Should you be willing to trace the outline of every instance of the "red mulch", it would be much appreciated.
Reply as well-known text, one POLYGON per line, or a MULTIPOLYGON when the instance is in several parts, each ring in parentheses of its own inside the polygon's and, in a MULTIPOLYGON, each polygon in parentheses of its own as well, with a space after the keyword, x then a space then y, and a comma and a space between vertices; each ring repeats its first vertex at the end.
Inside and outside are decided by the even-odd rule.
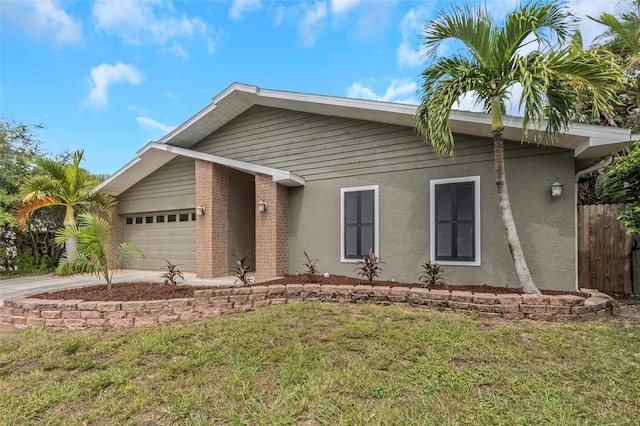
MULTIPOLYGON (((79 299, 89 301, 129 301, 162 300, 177 298, 194 298, 194 290, 217 288, 200 286, 179 285, 174 288, 169 285, 162 285, 158 283, 142 282, 134 283, 121 283, 113 284, 111 290, 107 290, 107 285, 99 285, 69 289, 35 295, 30 297, 45 299, 60 299, 64 300, 79 299)), ((460 286, 456 285, 447 287, 451 290, 470 291, 476 293, 488 293, 501 294, 510 293, 523 294, 520 288, 493 287, 484 285, 480 286, 460 286)), ((317 277, 317 282, 322 285, 346 285, 371 284, 366 280, 338 275, 332 275, 327 278, 321 276, 317 277)), ((304 284, 309 282, 308 277, 303 275, 288 275, 284 278, 253 284, 255 286, 274 284, 304 284)), ((416 287, 421 285, 415 284, 387 281, 373 281, 371 285, 397 287, 416 287)), ((584 293, 542 290, 542 294, 551 295, 571 294, 585 297, 590 297, 584 293)), ((425 286, 431 289, 448 289, 443 286, 425 286)))

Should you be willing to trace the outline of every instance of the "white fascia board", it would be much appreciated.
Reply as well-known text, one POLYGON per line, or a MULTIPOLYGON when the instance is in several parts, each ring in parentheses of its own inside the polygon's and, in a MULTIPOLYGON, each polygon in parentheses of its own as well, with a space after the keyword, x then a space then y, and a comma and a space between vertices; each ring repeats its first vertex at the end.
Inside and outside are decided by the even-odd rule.
POLYGON ((106 187, 107 187, 115 181, 119 179, 121 175, 128 170, 141 160, 138 156, 133 159, 124 166, 111 175, 106 179, 94 188, 92 192, 98 192, 102 191, 106 187))
POLYGON ((211 113, 218 106, 214 103, 211 103, 204 108, 185 122, 161 138, 157 143, 165 144, 196 123, 201 119, 211 113))
POLYGON ((156 149, 161 150, 189 158, 198 159, 222 165, 253 175, 257 173, 272 176, 274 182, 279 182, 286 186, 305 186, 305 179, 291 172, 278 169, 271 168, 240 161, 218 156, 199 152, 187 149, 164 144, 154 143, 150 143, 145 147, 145 151, 151 149, 156 149))

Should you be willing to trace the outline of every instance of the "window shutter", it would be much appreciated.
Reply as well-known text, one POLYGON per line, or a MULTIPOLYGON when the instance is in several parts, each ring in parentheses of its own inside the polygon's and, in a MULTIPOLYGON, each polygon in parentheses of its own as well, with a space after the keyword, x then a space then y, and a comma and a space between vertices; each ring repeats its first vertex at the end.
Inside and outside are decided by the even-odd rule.
POLYGON ((345 192, 344 195, 344 253, 346 258, 358 259, 365 256, 368 252, 370 248, 377 249, 374 245, 375 237, 374 233, 375 227, 375 190, 345 192))
POLYGON ((463 261, 475 261, 475 201, 474 197, 475 191, 475 182, 462 182, 461 183, 435 184, 435 201, 436 205, 435 212, 435 260, 463 261))

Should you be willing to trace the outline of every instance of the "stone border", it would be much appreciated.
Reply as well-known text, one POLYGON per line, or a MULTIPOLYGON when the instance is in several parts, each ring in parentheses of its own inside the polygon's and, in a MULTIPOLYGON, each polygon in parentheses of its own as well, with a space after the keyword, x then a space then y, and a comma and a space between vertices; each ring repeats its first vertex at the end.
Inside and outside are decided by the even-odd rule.
POLYGON ((215 289, 195 290, 195 298, 186 298, 150 301, 114 301, 50 300, 25 297, 7 299, 0 308, 0 323, 10 324, 16 327, 48 327, 74 330, 105 327, 118 328, 142 327, 183 321, 217 317, 223 315, 250 311, 260 306, 302 302, 404 304, 430 307, 445 311, 477 312, 481 317, 553 321, 568 320, 588 320, 609 316, 612 312, 612 299, 607 295, 591 289, 580 290, 592 296, 587 298, 571 295, 550 296, 546 295, 473 293, 465 291, 431 290, 420 287, 396 287, 361 285, 277 284, 276 285, 245 287, 223 287, 215 289))

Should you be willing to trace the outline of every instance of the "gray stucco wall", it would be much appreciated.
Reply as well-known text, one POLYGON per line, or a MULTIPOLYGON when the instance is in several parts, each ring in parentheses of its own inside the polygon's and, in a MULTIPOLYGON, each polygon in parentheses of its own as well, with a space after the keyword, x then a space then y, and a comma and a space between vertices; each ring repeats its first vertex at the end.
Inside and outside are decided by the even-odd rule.
POLYGON ((230 271, 236 267, 236 259, 233 254, 240 256, 249 255, 249 263, 255 268, 255 179, 253 175, 249 175, 232 169, 229 172, 229 269, 230 271))
MULTIPOLYGON (((384 261, 382 278, 415 283, 421 265, 429 259, 429 180, 436 179, 479 175, 481 179, 481 266, 446 266, 446 282, 450 284, 482 284, 515 287, 520 287, 506 241, 495 189, 493 163, 489 161, 460 165, 455 161, 445 160, 448 164, 438 167, 397 173, 379 174, 310 182, 303 188, 296 188, 291 191, 290 266, 292 273, 303 272, 303 250, 320 260, 320 271, 348 275, 354 275, 355 264, 340 262, 340 187, 379 185, 380 244, 379 255, 384 261)), ((571 153, 561 152, 533 157, 509 159, 506 164, 513 212, 527 260, 536 284, 542 289, 575 290, 573 195, 572 176, 573 158, 571 153), (549 185, 556 177, 566 184, 562 197, 554 200, 549 194, 549 185)))

